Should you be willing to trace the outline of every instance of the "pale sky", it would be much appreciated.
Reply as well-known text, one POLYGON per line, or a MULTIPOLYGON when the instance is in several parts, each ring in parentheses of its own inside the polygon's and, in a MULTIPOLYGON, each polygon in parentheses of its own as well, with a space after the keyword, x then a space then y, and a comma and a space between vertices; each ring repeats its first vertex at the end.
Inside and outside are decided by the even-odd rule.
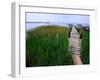
POLYGON ((26 13, 26 28, 27 30, 33 28, 34 28, 38 26, 48 24, 46 23, 32 23, 35 22, 51 22, 51 24, 56 24, 63 25, 61 24, 66 25, 64 24, 62 23, 73 23, 71 24, 76 23, 85 25, 89 25, 89 23, 90 17, 87 15, 79 15, 65 14, 67 15, 61 14, 53 14, 47 13, 49 14, 41 13, 26 13))

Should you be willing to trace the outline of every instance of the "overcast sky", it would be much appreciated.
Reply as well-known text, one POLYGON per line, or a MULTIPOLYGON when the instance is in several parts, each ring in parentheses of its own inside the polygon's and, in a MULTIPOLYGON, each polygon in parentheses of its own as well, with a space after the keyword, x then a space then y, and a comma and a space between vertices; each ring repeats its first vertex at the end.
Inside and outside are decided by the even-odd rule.
POLYGON ((73 23, 71 24, 76 23, 85 25, 89 25, 89 23, 90 17, 87 15, 79 15, 65 14, 67 15, 59 14, 52 14, 48 13, 50 14, 38 13, 26 13, 26 28, 27 30, 38 26, 40 25, 44 25, 48 23, 31 23, 34 22, 51 22, 51 24, 59 24, 60 25, 62 23, 73 23))

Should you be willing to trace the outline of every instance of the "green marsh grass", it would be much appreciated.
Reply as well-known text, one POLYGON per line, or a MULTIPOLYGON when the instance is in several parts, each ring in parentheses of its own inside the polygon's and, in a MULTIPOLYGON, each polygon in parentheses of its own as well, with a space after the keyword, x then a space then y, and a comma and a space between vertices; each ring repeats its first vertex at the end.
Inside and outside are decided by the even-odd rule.
POLYGON ((68 52, 68 34, 67 36, 68 29, 66 27, 58 26, 50 25, 52 26, 42 26, 32 30, 28 32, 27 31, 26 44, 26 67, 41 66, 54 66, 58 65, 56 66, 61 65, 71 65, 73 64, 71 55, 68 52))

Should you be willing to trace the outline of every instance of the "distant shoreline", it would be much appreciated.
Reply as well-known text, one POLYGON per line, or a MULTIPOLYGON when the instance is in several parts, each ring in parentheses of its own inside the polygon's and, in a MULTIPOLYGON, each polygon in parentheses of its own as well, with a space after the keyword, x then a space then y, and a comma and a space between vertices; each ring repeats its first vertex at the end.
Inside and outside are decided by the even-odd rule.
MULTIPOLYGON (((67 24, 63 23, 53 22, 54 23, 41 22, 27 22, 25 23, 26 27, 25 25, 26 29, 26 31, 27 31, 31 29, 35 28, 39 26, 46 25, 55 25, 62 26, 69 27, 69 24, 74 25, 74 26, 79 24, 81 23, 65 23, 67 24)), ((84 23, 84 25, 82 22, 81 26, 82 24, 82 27, 89 27, 89 24, 84 23)))

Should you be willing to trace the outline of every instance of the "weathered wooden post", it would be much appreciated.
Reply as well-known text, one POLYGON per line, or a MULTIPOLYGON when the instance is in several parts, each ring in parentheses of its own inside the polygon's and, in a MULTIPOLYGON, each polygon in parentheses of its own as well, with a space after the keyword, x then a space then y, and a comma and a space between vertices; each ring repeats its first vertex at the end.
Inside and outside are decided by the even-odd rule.
POLYGON ((81 48, 81 43, 80 34, 78 32, 78 28, 76 26, 72 26, 69 33, 69 50, 72 55, 72 57, 74 64, 82 64, 82 62, 80 57, 81 53, 80 55, 81 51, 80 52, 81 48))

